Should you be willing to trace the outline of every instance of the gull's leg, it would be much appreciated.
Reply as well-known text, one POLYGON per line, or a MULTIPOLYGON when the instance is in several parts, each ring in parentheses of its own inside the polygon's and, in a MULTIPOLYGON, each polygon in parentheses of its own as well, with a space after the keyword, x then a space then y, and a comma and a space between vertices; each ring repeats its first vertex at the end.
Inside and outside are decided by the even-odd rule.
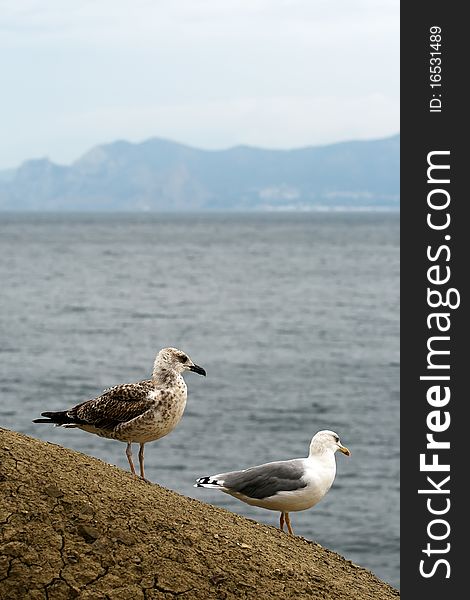
POLYGON ((139 457, 139 461, 141 478, 145 481, 149 481, 145 479, 144 468, 144 443, 140 443, 139 457))
POLYGON ((132 457, 132 453, 131 442, 128 442, 127 445, 126 452, 126 456, 127 456, 131 471, 133 475, 137 475, 135 469, 132 457))
POLYGON ((294 535, 294 533, 291 526, 291 522, 290 519, 289 514, 287 511, 285 514, 285 519, 289 533, 292 535, 294 535))
POLYGON ((284 516, 284 512, 281 512, 280 515, 280 528, 283 532, 284 528, 284 521, 285 523, 284 516))

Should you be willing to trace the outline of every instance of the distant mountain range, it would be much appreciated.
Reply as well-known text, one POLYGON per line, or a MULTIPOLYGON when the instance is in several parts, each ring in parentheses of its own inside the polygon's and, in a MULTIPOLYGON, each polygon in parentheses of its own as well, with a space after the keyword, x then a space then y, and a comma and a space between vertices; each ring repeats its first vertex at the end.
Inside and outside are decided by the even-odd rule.
POLYGON ((46 158, 26 161, 19 168, 0 172, 0 210, 31 211, 151 211, 249 210, 393 209, 399 209, 399 135, 383 139, 370 141, 355 141, 288 150, 271 150, 245 146, 239 146, 224 150, 211 151, 198 149, 163 139, 153 138, 138 144, 121 141, 95 147, 69 166, 57 165, 46 158))

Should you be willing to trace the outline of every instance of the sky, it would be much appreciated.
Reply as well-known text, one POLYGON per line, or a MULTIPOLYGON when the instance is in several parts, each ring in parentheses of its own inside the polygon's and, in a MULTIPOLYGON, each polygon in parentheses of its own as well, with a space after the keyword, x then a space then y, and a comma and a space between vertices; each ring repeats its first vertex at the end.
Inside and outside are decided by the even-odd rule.
POLYGON ((137 143, 156 136, 204 149, 221 149, 240 144, 269 148, 291 148, 386 137, 399 132, 399 0, 0 0, 0 70, 2 74, 0 110, 0 169, 17 168, 24 160, 47 157, 58 164, 70 164, 93 147, 120 139, 137 143))

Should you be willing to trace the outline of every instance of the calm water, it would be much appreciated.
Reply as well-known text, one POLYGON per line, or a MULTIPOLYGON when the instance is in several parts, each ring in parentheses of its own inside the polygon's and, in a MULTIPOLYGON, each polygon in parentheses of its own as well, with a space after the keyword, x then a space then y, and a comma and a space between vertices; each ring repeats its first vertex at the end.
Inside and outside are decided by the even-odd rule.
POLYGON ((187 408, 181 423, 169 436, 146 446, 146 477, 176 491, 212 503, 267 524, 278 526, 278 513, 248 506, 224 494, 192 487, 196 477, 280 459, 306 456, 311 436, 322 428, 335 429, 352 452, 351 459, 337 453, 338 475, 328 495, 313 509, 291 515, 295 532, 341 554, 399 588, 399 216, 395 214, 344 214, 298 214, 175 216, 143 215, 69 216, 0 215, 0 278, 2 285, 0 387, 0 423, 5 427, 73 448, 128 469, 124 444, 80 432, 30 423, 41 411, 67 408, 115 384, 149 378, 156 351, 169 345, 181 348, 208 372, 206 379, 192 373, 185 375, 189 391, 187 408))

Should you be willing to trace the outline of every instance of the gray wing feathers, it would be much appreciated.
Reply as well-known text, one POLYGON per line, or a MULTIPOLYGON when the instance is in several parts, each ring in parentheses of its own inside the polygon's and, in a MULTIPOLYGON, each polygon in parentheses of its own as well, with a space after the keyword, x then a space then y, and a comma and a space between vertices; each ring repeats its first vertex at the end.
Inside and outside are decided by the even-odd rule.
POLYGON ((257 466, 241 471, 230 472, 217 476, 218 480, 223 480, 223 486, 231 491, 242 494, 251 498, 260 499, 266 498, 274 495, 282 491, 290 491, 300 489, 306 487, 307 483, 303 480, 303 466, 301 460, 294 459, 294 460, 269 463, 257 466))

